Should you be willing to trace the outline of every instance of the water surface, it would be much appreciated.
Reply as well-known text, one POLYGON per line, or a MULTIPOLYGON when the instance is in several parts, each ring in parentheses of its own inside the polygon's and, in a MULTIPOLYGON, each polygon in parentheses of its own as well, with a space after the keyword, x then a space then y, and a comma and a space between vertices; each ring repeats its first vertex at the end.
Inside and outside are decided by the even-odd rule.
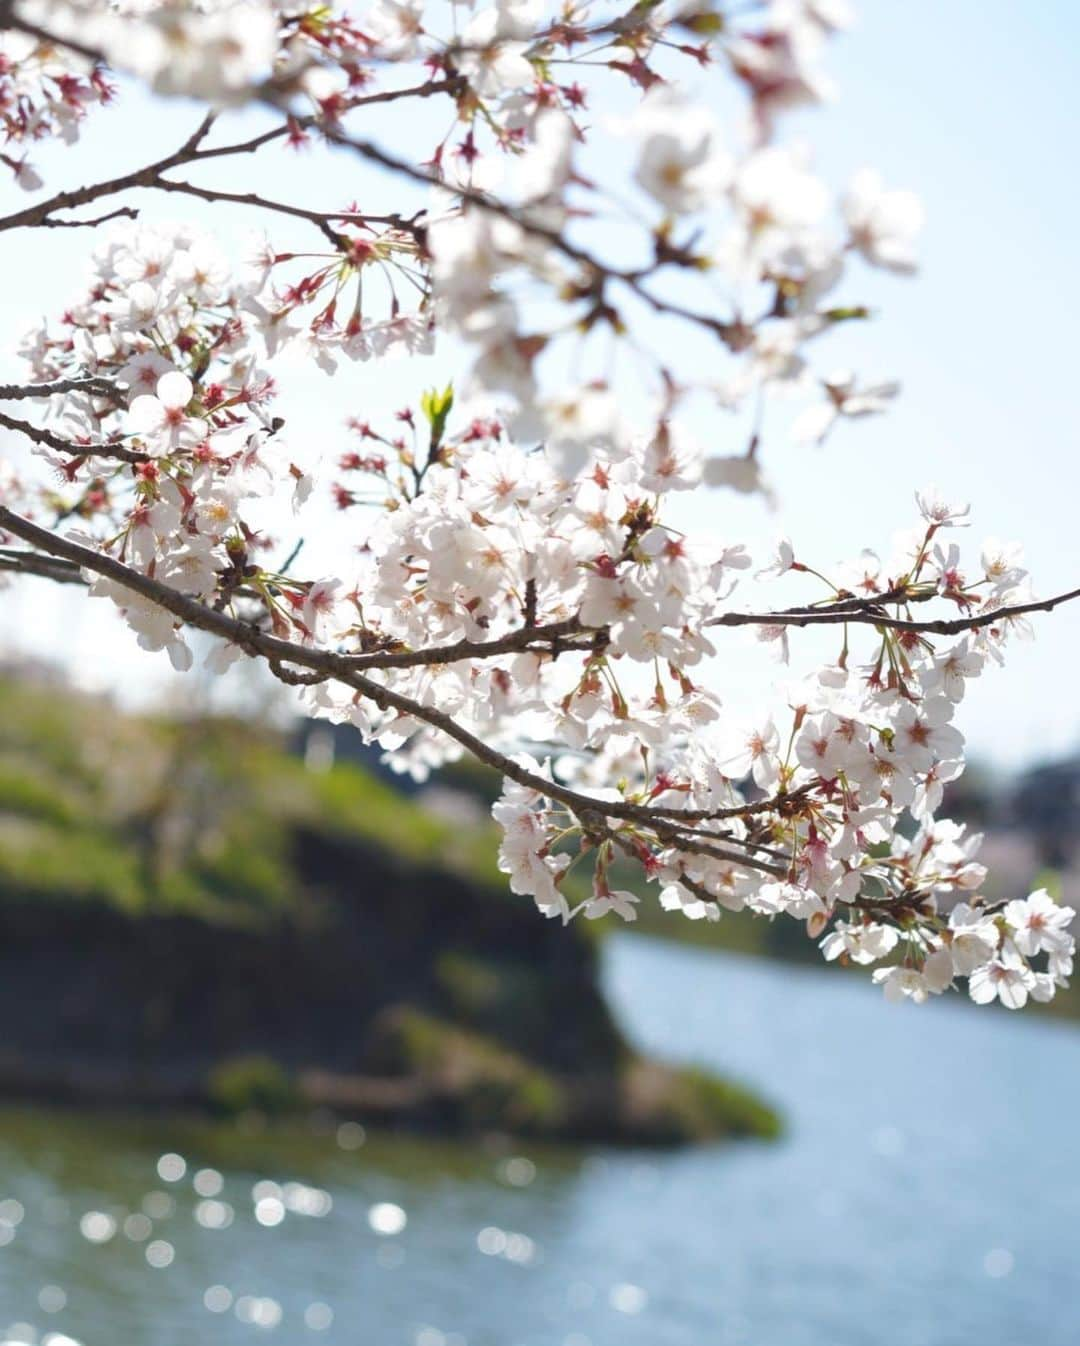
POLYGON ((237 1346, 265 1339, 303 1346, 879 1346, 1072 1346, 1080 1342, 1080 1171, 1073 1150, 1080 1111, 1080 1029, 941 1002, 921 1008, 888 1006, 862 980, 623 937, 606 945, 608 990, 629 1033, 648 1049, 726 1069, 769 1093, 790 1119, 787 1139, 664 1153, 447 1143, 376 1136, 328 1125, 266 1132, 158 1120, 120 1121, 17 1109, 0 1111, 0 1336, 59 1346, 237 1346))

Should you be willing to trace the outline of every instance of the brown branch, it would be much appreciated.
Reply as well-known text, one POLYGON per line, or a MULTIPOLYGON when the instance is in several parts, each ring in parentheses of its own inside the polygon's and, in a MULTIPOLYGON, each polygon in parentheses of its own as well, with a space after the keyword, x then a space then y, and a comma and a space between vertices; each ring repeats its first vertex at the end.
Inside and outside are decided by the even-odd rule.
POLYGON ((70 562, 38 552, 12 548, 0 547, 0 571, 23 574, 44 578, 60 583, 85 585, 80 567, 70 562))
MULTIPOLYGON (((726 344, 737 345, 745 334, 739 323, 731 323, 656 297, 642 283, 648 272, 614 268, 569 240, 560 232, 532 218, 527 209, 516 207, 475 189, 447 184, 441 177, 394 155, 369 140, 356 139, 333 127, 320 125, 321 134, 330 143, 350 150, 390 171, 423 185, 450 190, 465 203, 508 220, 533 237, 541 239, 586 270, 592 283, 581 297, 593 299, 598 311, 604 308, 603 290, 606 282, 618 282, 625 285, 655 312, 695 323, 710 331, 726 344)), ((281 106, 280 102, 270 98, 271 106, 281 106)))
MULTIPOLYGON (((773 866, 752 856, 729 853, 718 847, 697 843, 679 836, 671 835, 671 829, 655 828, 659 842, 666 847, 681 850, 691 854, 701 854, 731 862, 775 877, 786 878, 788 869, 773 866)), ((588 829, 613 842, 629 856, 641 860, 626 838, 608 826, 600 819, 587 814, 581 819, 588 829)), ((717 904, 718 899, 692 880, 682 876, 675 881, 696 893, 702 900, 717 904)))
MULTIPOLYGON (((197 157, 200 161, 229 155, 253 153, 263 146, 287 135, 293 127, 306 131, 319 124, 319 118, 314 115, 294 116, 280 100, 263 96, 262 101, 284 113, 288 119, 280 125, 242 142, 200 150, 197 157)), ((440 93, 457 93, 464 84, 460 77, 450 77, 445 79, 428 81, 423 84, 400 89, 379 91, 351 100, 348 110, 410 98, 424 99, 440 93)))
POLYGON ((731 627, 755 625, 805 626, 851 623, 860 623, 887 629, 918 634, 954 635, 992 625, 1010 618, 1036 612, 1049 612, 1060 605, 1080 597, 1080 587, 1046 599, 1005 606, 954 619, 919 621, 896 618, 871 610, 849 608, 839 611, 829 609, 799 610, 760 614, 732 612, 709 619, 703 625, 731 627))
POLYGON ((684 888, 700 901, 719 908, 720 904, 718 897, 707 890, 704 885, 685 874, 680 874, 675 881, 678 886, 684 888))
POLYGON ((590 650, 594 648, 594 639, 583 643, 568 644, 566 639, 584 631, 576 617, 536 627, 523 627, 504 636, 485 641, 465 639, 446 645, 419 650, 381 651, 376 653, 342 656, 353 670, 403 668, 448 664, 466 659, 497 657, 504 654, 534 651, 554 654, 567 649, 590 650))
POLYGON ((117 445, 103 444, 83 445, 63 438, 50 431, 0 412, 0 426, 22 434, 37 444, 48 447, 76 458, 107 457, 134 464, 149 462, 149 455, 117 445))
MULTIPOLYGON (((404 695, 358 672, 352 659, 338 653, 294 644, 214 609, 131 568, 112 557, 52 533, 0 505, 0 528, 40 549, 114 581, 174 615, 180 621, 224 639, 268 661, 308 669, 349 686, 384 710, 393 710, 443 733, 473 756, 519 784, 564 805, 578 816, 618 818, 652 827, 669 812, 622 800, 606 800, 586 795, 534 773, 490 745, 444 713, 404 695)), ((699 817, 762 811, 763 802, 741 810, 721 811, 695 816, 699 817)), ((733 856, 734 862, 758 869, 761 864, 733 856)), ((694 813, 679 814, 684 820, 694 820, 694 813)))
POLYGON ((0 401, 33 399, 53 396, 58 394, 83 393, 121 403, 126 400, 125 394, 114 384, 103 378, 89 377, 66 379, 22 385, 0 385, 0 401))
POLYGON ((49 227, 50 217, 59 210, 68 210, 134 188, 151 186, 160 174, 172 168, 192 162, 201 157, 193 136, 173 153, 139 170, 91 185, 61 192, 46 200, 4 217, 0 218, 0 231, 28 227, 49 227))
MULTIPOLYGON (((243 142, 207 149, 198 148, 213 121, 213 113, 176 152, 140 170, 101 183, 61 193, 25 210, 0 218, 0 231, 15 228, 89 224, 93 221, 58 222, 52 219, 56 211, 75 208, 106 196, 134 189, 155 189, 199 196, 206 200, 257 206, 312 220, 336 246, 340 241, 327 223, 334 216, 256 199, 252 194, 217 193, 161 177, 168 169, 226 155, 249 153, 287 134, 291 125, 303 129, 317 128, 328 142, 350 150, 388 170, 426 186, 447 187, 441 177, 392 154, 368 140, 355 139, 313 115, 295 117, 290 110, 286 93, 270 83, 257 93, 260 101, 286 115, 288 122, 243 142)), ((614 268, 564 237, 562 233, 531 218, 527 211, 468 187, 453 188, 460 200, 512 221, 529 234, 542 240, 585 269, 590 279, 580 298, 591 300, 595 313, 615 317, 604 299, 604 287, 612 281, 624 284, 653 311, 704 326, 728 346, 738 344, 746 334, 741 326, 657 297, 642 283, 648 272, 614 268)), ((405 89, 381 91, 353 101, 347 110, 412 97, 425 98, 441 92, 455 95, 468 86, 459 75, 405 89)), ((87 50, 61 38, 52 40, 87 54, 87 50)), ((47 34, 14 21, 14 25, 48 38, 47 34)))
POLYGON ((306 674, 295 673, 285 668, 281 661, 268 655, 267 663, 275 677, 284 683, 293 686, 309 686, 318 685, 329 680, 332 675, 322 672, 314 672, 306 674))
MULTIPOLYGON (((703 840, 711 844, 736 845, 786 863, 789 858, 788 853, 748 838, 740 837, 727 832, 714 833, 698 828, 678 826, 673 824, 667 834, 673 836, 685 836, 692 840, 703 840)), ((775 808, 776 800, 769 801, 775 808)))
POLYGON ((656 826, 657 837, 663 845, 692 854, 698 854, 747 867, 781 878, 789 877, 787 867, 776 866, 754 856, 746 856, 700 840, 676 829, 667 829, 661 824, 656 826))
POLYGON ((0 10, 0 27, 14 29, 34 38, 49 47, 60 45, 98 65, 105 65, 105 58, 100 50, 83 43, 76 38, 70 37, 58 37, 42 27, 15 14, 13 0, 9 0, 0 10))
MULTIPOLYGON (((161 176, 171 169, 223 157, 253 153, 268 143, 284 138, 294 126, 307 130, 319 123, 314 115, 293 118, 286 107, 272 103, 289 118, 278 126, 244 141, 204 148, 201 144, 216 121, 216 113, 208 113, 197 128, 175 152, 140 169, 93 185, 61 192, 40 203, 0 219, 0 231, 26 227, 77 227, 93 225, 118 216, 137 217, 137 211, 128 206, 90 220, 53 220, 56 211, 73 209, 104 197, 136 189, 153 189, 184 192, 207 199, 251 205, 308 219, 318 224, 335 219, 362 219, 405 229, 416 228, 399 216, 351 216, 346 213, 316 212, 258 199, 251 194, 214 193, 191 184, 179 184, 161 176)), ((391 102, 410 97, 426 98, 442 92, 454 93, 463 86, 458 76, 397 90, 385 90, 353 100, 352 108, 391 102)), ((63 39, 51 39, 64 46, 63 39)))
POLYGON ((189 195, 208 202, 242 205, 313 222, 336 249, 348 246, 348 241, 330 226, 332 221, 346 223, 385 224, 417 237, 422 231, 416 222, 397 215, 373 215, 344 211, 318 211, 264 198, 253 192, 235 193, 160 177, 143 185, 150 189, 189 195))
POLYGON ((128 206, 123 206, 101 215, 90 218, 69 220, 49 218, 41 219, 35 227, 50 228, 71 228, 92 227, 119 218, 138 219, 139 211, 135 208, 128 206))

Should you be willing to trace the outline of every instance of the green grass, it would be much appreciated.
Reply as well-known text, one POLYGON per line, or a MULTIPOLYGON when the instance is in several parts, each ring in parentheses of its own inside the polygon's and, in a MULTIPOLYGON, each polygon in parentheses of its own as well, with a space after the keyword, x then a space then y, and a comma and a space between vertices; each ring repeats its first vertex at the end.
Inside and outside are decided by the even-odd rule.
POLYGON ((398 869, 450 871, 494 893, 506 890, 496 865, 497 841, 493 827, 465 828, 442 822, 354 765, 338 764, 325 773, 310 772, 271 732, 226 719, 182 722, 123 715, 105 703, 0 681, 0 899, 32 896, 44 900, 95 899, 131 914, 168 911, 241 924, 275 916, 299 901, 302 889, 290 849, 298 828, 331 838, 357 840, 393 854, 398 869))
POLYGON ((138 861, 129 849, 116 846, 108 832, 56 826, 50 822, 22 817, 14 825, 0 816, 0 895, 25 895, 43 898, 55 896, 67 899, 103 901, 127 912, 138 911, 145 901, 145 889, 138 861))

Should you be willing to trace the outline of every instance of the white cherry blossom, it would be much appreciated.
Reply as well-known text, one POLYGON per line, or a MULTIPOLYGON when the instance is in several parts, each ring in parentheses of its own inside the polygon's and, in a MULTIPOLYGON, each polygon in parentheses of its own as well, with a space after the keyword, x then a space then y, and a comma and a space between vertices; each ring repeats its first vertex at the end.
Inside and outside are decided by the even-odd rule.
POLYGON ((128 414, 128 426, 130 431, 144 439, 152 451, 159 456, 165 456, 179 449, 190 449, 202 436, 202 425, 198 419, 187 413, 194 394, 193 384, 185 375, 177 371, 171 371, 158 378, 154 394, 141 394, 132 400, 128 414))
MULTIPOLYGON (((227 117, 208 117, 148 165, 85 189, 88 276, 56 322, 39 323, 18 348, 27 373, 5 422, 26 442, 31 469, 0 467, 2 573, 76 555, 91 596, 108 599, 141 647, 189 668, 188 627, 213 634, 207 668, 224 674, 243 654, 295 690, 307 712, 350 727, 416 781, 467 753, 501 773, 499 866, 514 901, 531 897, 545 918, 630 919, 655 900, 671 919, 717 920, 728 910, 799 924, 827 960, 867 967, 890 999, 923 1003, 960 982, 977 1003, 1049 1000, 1073 972, 1073 912, 1040 892, 989 900, 977 835, 939 815, 964 765, 963 699, 1030 629, 1031 584, 1019 545, 990 539, 976 556, 942 531, 967 524, 969 509, 932 488, 918 493, 915 527, 836 566, 785 536, 770 559, 739 542, 741 496, 775 504, 774 402, 798 437, 821 443, 835 425, 885 413, 899 386, 818 368, 836 334, 869 315, 859 292, 869 266, 911 272, 922 208, 869 172, 838 194, 783 123, 786 108, 827 98, 829 38, 849 20, 844 0, 781 0, 725 11, 719 33, 686 39, 692 5, 637 6, 621 17, 518 0, 471 8, 375 0, 352 19, 329 5, 307 14, 261 0, 158 4, 156 0, 20 0, 19 12, 57 41, 0 37, 0 116, 9 150, 0 160, 25 187, 38 179, 27 152, 44 137, 73 141, 85 116, 121 116, 104 70, 62 42, 73 35, 155 90, 202 101, 201 115, 257 100, 266 130, 231 144, 227 117), (291 196, 287 169, 273 200, 250 193, 243 166, 263 151, 326 153, 335 153, 321 199, 291 196), (348 388, 348 425, 324 462, 303 396, 276 407, 299 363, 348 388), (389 408, 379 363, 435 351, 455 375, 389 408), (795 666, 790 684, 762 676, 745 701, 728 684, 725 651, 740 636, 795 666), (152 202, 172 191, 213 202, 218 236, 153 218, 152 202), (348 518, 337 560, 317 518, 318 550, 290 545, 323 494, 348 518), (253 259, 233 273, 230 209, 265 226, 253 259), (377 215, 347 197, 356 163, 388 185, 377 215), (725 76, 743 101, 734 119, 718 120, 725 76), (739 589, 745 571, 771 580, 766 601, 739 589), (205 158, 234 169, 236 178, 195 175, 205 158)), ((73 208, 65 195, 32 207, 48 225, 73 208)), ((881 514, 909 489, 892 461, 881 514)), ((840 480, 833 491, 838 530, 851 506, 840 480)))
POLYGON ((885 188, 879 173, 868 169, 857 174, 850 186, 844 203, 845 217, 851 232, 852 245, 860 251, 871 264, 896 271, 912 272, 917 266, 916 240, 924 225, 924 212, 918 197, 912 192, 885 188))

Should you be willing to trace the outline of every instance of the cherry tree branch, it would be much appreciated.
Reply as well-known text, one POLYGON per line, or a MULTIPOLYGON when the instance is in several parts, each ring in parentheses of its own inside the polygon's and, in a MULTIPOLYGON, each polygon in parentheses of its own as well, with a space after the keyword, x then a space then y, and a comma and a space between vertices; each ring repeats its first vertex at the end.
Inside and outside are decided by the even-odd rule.
POLYGON ((135 207, 123 206, 98 216, 75 220, 48 218, 40 220, 37 227, 54 229, 59 228, 73 228, 92 227, 119 218, 137 219, 140 213, 135 207))
POLYGON ((82 42, 78 38, 69 37, 59 38, 43 27, 16 14, 14 8, 14 0, 5 0, 0 6, 0 29, 13 29, 35 38, 40 42, 48 46, 60 45, 100 66, 105 64, 105 57, 101 51, 82 42))
POLYGON ((186 164, 200 158, 199 143, 212 124, 214 113, 206 116, 193 134, 176 151, 138 170, 94 184, 61 192, 46 200, 4 217, 0 217, 0 231, 26 227, 41 227, 57 210, 68 210, 136 187, 152 185, 157 176, 171 168, 186 164))
MULTIPOLYGON (((1079 587, 1045 599, 1000 607, 959 618, 921 621, 891 617, 880 610, 887 602, 924 602, 936 596, 931 590, 919 594, 903 588, 872 596, 839 599, 822 608, 798 607, 764 613, 726 612, 704 621, 704 627, 779 626, 800 627, 857 623, 914 634, 956 635, 1031 613, 1048 612, 1080 597, 1079 587)), ((468 658, 482 658, 549 647, 555 652, 573 649, 601 649, 608 639, 607 628, 586 628, 575 618, 544 626, 527 625, 518 631, 490 642, 463 640, 452 645, 417 651, 390 651, 350 656, 353 668, 401 668, 449 663, 468 658), (569 644, 565 641, 576 636, 588 637, 584 644, 569 644)), ((78 457, 109 457, 135 464, 148 461, 148 455, 116 445, 81 445, 0 412, 0 425, 23 434, 36 443, 78 457)), ((0 401, 69 392, 85 392, 123 400, 115 386, 104 380, 90 378, 35 385, 0 385, 0 401)))
MULTIPOLYGON (((295 128, 305 130, 319 124, 315 115, 296 117, 289 115, 281 124, 244 141, 203 148, 203 141, 215 123, 216 113, 210 112, 177 150, 142 168, 98 183, 64 191, 34 205, 0 218, 0 231, 31 227, 75 227, 99 223, 118 214, 133 215, 132 207, 124 207, 110 215, 91 220, 61 221, 51 219, 56 212, 70 210, 109 196, 136 189, 185 190, 172 183, 163 186, 162 175, 172 169, 224 157, 254 153, 265 145, 284 138, 295 128)), ((357 98, 350 103, 352 108, 385 103, 411 97, 426 98, 439 93, 456 91, 461 85, 460 78, 454 77, 396 90, 387 90, 357 98)), ((282 210, 281 206, 257 202, 267 208, 282 210)), ((49 39, 61 45, 70 45, 60 39, 49 39)), ((228 200, 228 194, 221 194, 217 199, 228 200)), ((327 214, 326 219, 341 217, 327 214)), ((309 218, 320 213, 310 211, 309 218)), ((240 204, 257 204, 244 200, 240 204)))
POLYGON ((105 444, 94 444, 82 445, 57 435, 46 429, 0 412, 0 426, 21 434, 37 444, 78 458, 101 457, 111 458, 134 464, 149 462, 149 455, 119 445, 105 444))
MULTIPOLYGON (((662 820, 673 819, 683 824, 799 807, 795 796, 786 794, 725 809, 691 810, 598 799, 573 790, 528 771, 444 714, 367 677, 366 672, 449 663, 457 659, 491 656, 545 645, 557 650, 557 642, 581 630, 575 619, 545 627, 526 627, 491 642, 464 641, 427 650, 350 655, 301 645, 268 634, 258 627, 218 611, 147 576, 102 553, 60 537, 0 505, 0 527, 49 554, 116 581, 190 625, 217 635, 266 660, 274 672, 288 682, 284 663, 306 668, 319 677, 302 679, 305 683, 333 679, 353 688, 380 707, 420 721, 446 734, 477 758, 518 783, 563 803, 575 812, 645 823, 658 832, 665 830, 662 820)), ((1011 606, 951 622, 902 623, 902 629, 954 634, 1028 612, 1047 611, 1080 596, 1078 589, 1044 600, 1011 606)), ((809 612, 728 615, 742 619, 752 617, 764 623, 786 618, 798 626, 807 623, 809 612)), ((881 623, 880 615, 848 611, 824 616, 881 623)), ((672 843, 685 840, 667 828, 672 843)))
POLYGON ((0 401, 23 400, 49 397, 60 394, 84 393, 122 403, 126 400, 125 394, 114 384, 105 379, 90 376, 82 378, 60 380, 22 385, 0 385, 0 401))
POLYGON ((419 236, 421 230, 414 217, 409 219, 397 214, 380 215, 343 211, 334 212, 314 210, 264 198, 253 192, 235 193, 177 180, 159 177, 143 185, 150 189, 189 195, 211 203, 224 203, 253 207, 272 213, 303 219, 315 224, 336 249, 346 246, 348 241, 330 227, 332 220, 345 223, 382 224, 419 236))
MULTIPOLYGON (((234 643, 251 654, 265 659, 272 670, 286 663, 307 669, 350 687, 381 708, 418 721, 447 735, 473 756, 524 787, 564 804, 579 817, 618 818, 655 828, 657 820, 673 816, 686 821, 757 813, 777 805, 775 799, 724 810, 686 812, 588 796, 528 770, 514 759, 502 753, 439 710, 423 704, 357 671, 354 659, 332 651, 302 646, 271 635, 254 625, 232 617, 139 572, 109 556, 43 529, 6 507, 0 505, 0 528, 50 555, 59 557, 118 583, 187 624, 234 643)), ((762 862, 739 858, 738 863, 760 869, 762 862)))
POLYGON ((792 610, 761 614, 736 612, 725 613, 707 620, 705 626, 737 627, 747 625, 801 627, 855 622, 915 634, 954 635, 996 624, 1001 621, 1031 613, 1048 612, 1065 603, 1080 598, 1080 587, 1045 599, 1004 606, 956 619, 921 621, 891 617, 875 610, 882 598, 855 601, 869 606, 838 611, 829 608, 792 610))
MULTIPOLYGON (((587 271, 593 283, 581 298, 592 297, 599 308, 604 302, 603 291, 608 282, 621 282, 655 312, 694 323, 707 329, 729 346, 737 346, 747 339, 747 330, 743 323, 726 321, 658 297, 644 287, 643 280, 653 270, 616 269, 565 237, 563 233, 532 218, 527 210, 475 189, 447 183, 439 176, 398 157, 367 139, 356 139, 333 127, 320 125, 321 134, 330 143, 350 150, 364 158, 416 183, 449 191, 467 204, 509 220, 531 236, 542 240, 587 271)), ((674 259, 659 256, 657 266, 674 259)), ((278 100, 270 99, 272 106, 282 106, 278 100)))
MULTIPOLYGON (((672 831, 660 824, 654 824, 653 829, 661 845, 691 854, 698 854, 729 862, 779 878, 787 877, 789 869, 772 865, 753 856, 725 850, 721 847, 708 844, 672 831)), ((578 815, 588 835, 601 840, 612 842, 630 858, 635 860, 639 858, 627 837, 609 826, 600 815, 587 812, 578 815)), ((717 897, 686 876, 681 874, 677 882, 710 904, 717 904, 717 897)), ((740 839, 729 838, 735 844, 749 845, 740 839)))
MULTIPOLYGON (((386 151, 369 139, 356 139, 315 115, 295 116, 290 109, 287 93, 270 82, 258 94, 259 100, 289 118, 283 125, 235 145, 200 151, 199 142, 215 116, 209 113, 203 128, 172 155, 125 176, 58 195, 35 206, 0 219, 0 229, 50 226, 52 214, 116 193, 136 188, 183 192, 206 199, 252 205, 312 220, 333 243, 340 243, 327 223, 333 216, 258 200, 251 194, 231 195, 165 179, 160 175, 172 168, 221 155, 249 153, 289 133, 291 127, 302 129, 316 128, 329 143, 345 148, 398 175, 424 186, 448 188, 440 176, 386 151)), ((592 300, 596 312, 615 316, 604 299, 607 284, 620 282, 653 311, 704 327, 731 348, 738 348, 748 340, 748 330, 742 322, 730 322, 654 295, 643 283, 653 268, 637 270, 615 268, 570 241, 559 231, 531 218, 528 211, 471 188, 460 186, 449 188, 464 202, 508 219, 531 235, 542 240, 585 269, 590 281, 580 297, 592 300)), ((443 91, 455 95, 468 85, 457 75, 406 89, 381 91, 352 101, 346 111, 409 97, 424 98, 443 91)), ((102 56, 63 38, 49 39, 100 60, 102 56)), ((656 267, 678 259, 678 253, 657 255, 656 267)), ((50 36, 35 27, 33 34, 44 39, 50 36)), ((13 17, 13 26, 24 26, 13 17)))
POLYGON ((0 547, 0 571, 29 575, 49 579, 57 583, 85 585, 80 566, 37 551, 0 547))

